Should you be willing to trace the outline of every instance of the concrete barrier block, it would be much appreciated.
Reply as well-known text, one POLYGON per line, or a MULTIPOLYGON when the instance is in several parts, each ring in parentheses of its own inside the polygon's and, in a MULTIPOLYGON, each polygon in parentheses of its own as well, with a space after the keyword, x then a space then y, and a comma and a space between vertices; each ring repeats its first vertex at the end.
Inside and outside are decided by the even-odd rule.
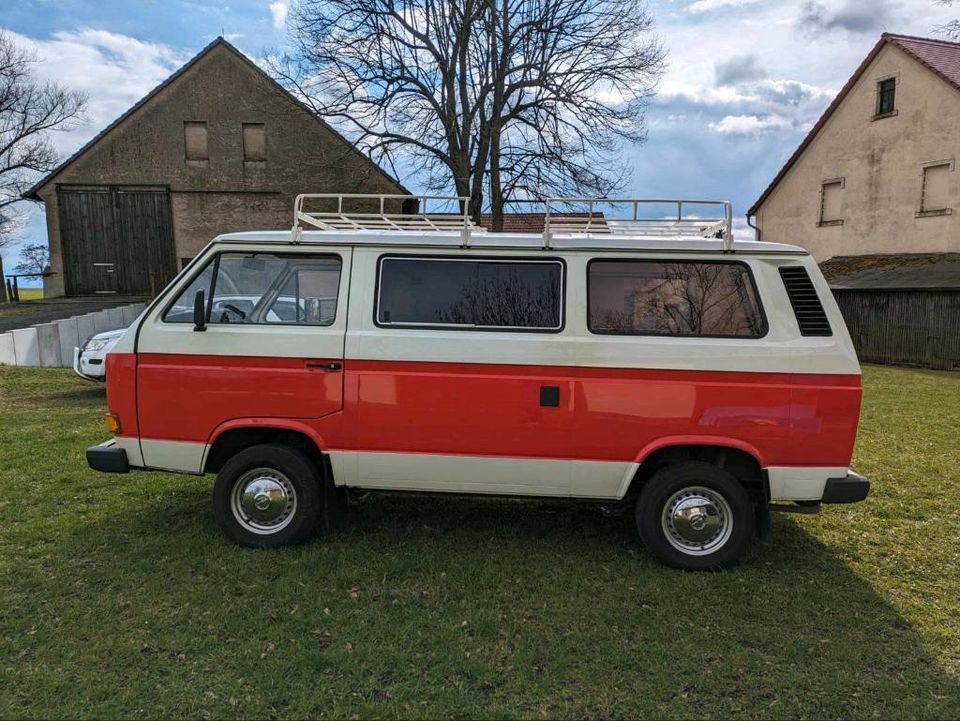
POLYGON ((32 327, 10 331, 13 337, 13 341, 16 364, 20 366, 40 366, 40 356, 37 330, 32 327))
POLYGON ((60 344, 60 365, 67 367, 72 366, 74 348, 80 344, 81 340, 79 336, 78 323, 77 317, 73 317, 56 321, 58 328, 60 344))
POLYGON ((50 323, 38 324, 34 326, 37 333, 38 346, 40 365, 44 367, 57 367, 61 365, 60 341, 57 323, 51 322, 50 323))
POLYGON ((123 323, 123 327, 128 327, 136 318, 139 314, 139 312, 136 305, 132 304, 121 307, 121 311, 123 323))
POLYGON ((111 330, 120 329, 125 327, 123 316, 122 307, 118 307, 114 308, 106 309, 109 324, 109 328, 106 330, 111 330))
POLYGON ((94 335, 96 331, 93 316, 96 314, 90 313, 75 317, 77 324, 77 329, 79 341, 78 345, 84 343, 90 336, 94 335))
POLYGON ((0 334, 0 365, 16 365, 16 358, 14 350, 14 343, 12 334, 8 332, 0 334))
POLYGON ((95 333, 98 333, 112 329, 110 325, 110 319, 107 310, 103 310, 91 314, 93 318, 95 333))

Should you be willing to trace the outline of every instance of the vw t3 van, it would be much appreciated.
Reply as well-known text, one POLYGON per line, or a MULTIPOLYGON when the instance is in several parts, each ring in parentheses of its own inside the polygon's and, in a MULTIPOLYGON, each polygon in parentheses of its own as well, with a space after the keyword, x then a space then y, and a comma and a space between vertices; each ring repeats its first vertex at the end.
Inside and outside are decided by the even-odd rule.
POLYGON ((472 225, 465 199, 458 199, 463 214, 425 213, 426 196, 298 196, 293 231, 231 233, 214 239, 154 301, 107 355, 108 427, 114 438, 86 451, 90 467, 107 472, 154 469, 191 474, 214 474, 214 516, 227 537, 240 545, 269 547, 306 541, 337 508, 345 489, 561 498, 631 505, 640 536, 651 553, 673 567, 696 569, 728 567, 741 557, 770 508, 806 510, 865 499, 870 483, 849 470, 861 402, 860 367, 842 318, 815 261, 798 246, 732 240, 729 203, 673 200, 670 218, 648 217, 646 209, 666 201, 546 201, 543 233, 488 233, 472 225), (578 202, 587 212, 559 213, 578 202))

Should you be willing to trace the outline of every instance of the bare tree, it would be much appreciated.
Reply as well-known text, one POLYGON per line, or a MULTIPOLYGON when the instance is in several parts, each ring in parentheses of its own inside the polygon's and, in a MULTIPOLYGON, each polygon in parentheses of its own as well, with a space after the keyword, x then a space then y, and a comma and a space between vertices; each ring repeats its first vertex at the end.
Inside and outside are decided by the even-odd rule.
POLYGON ((504 205, 512 200, 557 194, 608 193, 623 180, 613 154, 622 141, 641 142, 645 139, 644 108, 664 68, 665 50, 652 32, 652 19, 643 4, 632 0, 302 0, 290 16, 295 53, 273 62, 273 72, 324 116, 336 122, 376 159, 392 164, 399 153, 427 172, 429 190, 453 189, 457 195, 469 197, 475 218, 489 205, 494 229, 501 230, 504 205))
MULTIPOLYGON (((56 84, 40 81, 31 73, 36 59, 33 54, 15 44, 11 36, 0 29, 0 250, 13 244, 21 224, 15 205, 23 200, 23 194, 41 174, 53 170, 58 160, 49 137, 50 131, 68 128, 81 118, 86 102, 85 96, 56 84)), ((0 257, 0 282, 3 277, 2 257, 0 257)), ((0 288, 0 301, 4 298, 4 291, 0 288)))
MULTIPOLYGON (((960 41, 960 19, 952 19, 934 28, 934 32, 943 36, 952 41, 960 41)), ((936 5, 947 6, 953 6, 956 0, 936 0, 936 5)))
POLYGON ((23 247, 21 251, 21 261, 16 267, 15 272, 25 274, 43 274, 49 263, 49 256, 48 245, 41 243, 36 244, 29 244, 23 247))

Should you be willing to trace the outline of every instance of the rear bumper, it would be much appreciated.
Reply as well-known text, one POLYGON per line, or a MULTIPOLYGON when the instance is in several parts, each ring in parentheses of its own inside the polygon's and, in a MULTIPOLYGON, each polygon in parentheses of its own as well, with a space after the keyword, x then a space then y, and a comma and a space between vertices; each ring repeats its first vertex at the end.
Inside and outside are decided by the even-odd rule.
POLYGON ((103 443, 88 448, 86 452, 87 461, 90 468, 101 472, 112 473, 129 473, 130 467, 126 452, 123 448, 117 447, 115 440, 112 439, 103 443))
POLYGON ((827 479, 821 502, 826 504, 845 503, 852 503, 862 501, 867 497, 870 489, 870 481, 863 476, 850 472, 845 477, 831 478, 827 479))

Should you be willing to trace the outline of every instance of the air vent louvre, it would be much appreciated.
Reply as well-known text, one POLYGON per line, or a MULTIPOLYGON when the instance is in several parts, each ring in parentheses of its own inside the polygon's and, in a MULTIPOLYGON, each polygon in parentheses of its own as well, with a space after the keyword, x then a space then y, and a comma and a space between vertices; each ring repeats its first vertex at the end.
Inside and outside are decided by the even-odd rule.
POLYGON ((802 336, 832 336, 832 331, 828 319, 812 282, 805 268, 801 266, 785 266, 778 269, 791 303, 802 336))

